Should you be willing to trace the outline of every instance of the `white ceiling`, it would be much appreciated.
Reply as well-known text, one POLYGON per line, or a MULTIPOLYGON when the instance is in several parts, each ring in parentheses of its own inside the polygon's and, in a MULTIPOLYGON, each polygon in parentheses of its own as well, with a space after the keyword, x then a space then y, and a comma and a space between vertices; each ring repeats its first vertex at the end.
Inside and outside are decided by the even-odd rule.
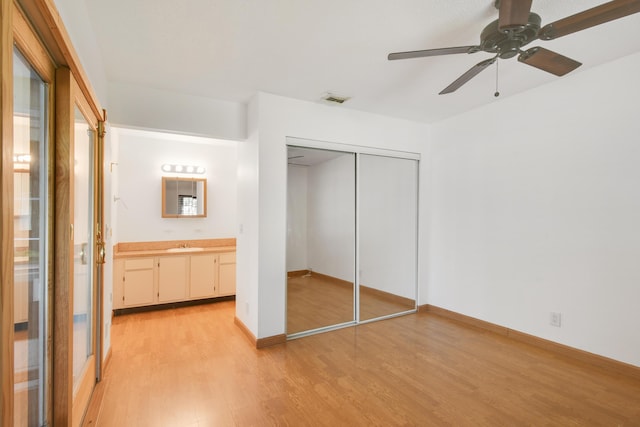
MULTIPOLYGON (((257 90, 302 100, 317 101, 327 92, 353 97, 343 107, 424 122, 433 122, 494 101, 496 69, 493 65, 453 94, 437 95, 442 89, 475 64, 491 56, 484 52, 388 62, 387 54, 391 52, 478 44, 481 30, 498 16, 491 0, 136 0, 85 0, 105 65, 108 82, 130 84, 229 101, 247 102, 257 90)), ((640 13, 552 41, 534 41, 531 46, 540 45, 584 63, 574 73, 640 51, 640 13)), ((499 88, 502 98, 559 79, 554 76, 512 59, 499 61, 499 88)), ((534 0, 532 10, 542 16, 543 25, 602 3, 604 0, 534 0)))

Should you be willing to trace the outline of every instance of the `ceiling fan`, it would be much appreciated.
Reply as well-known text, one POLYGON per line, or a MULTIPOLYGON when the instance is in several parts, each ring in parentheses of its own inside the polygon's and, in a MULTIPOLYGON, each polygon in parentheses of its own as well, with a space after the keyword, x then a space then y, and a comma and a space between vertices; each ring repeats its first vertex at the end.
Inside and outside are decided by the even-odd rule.
POLYGON ((481 33, 479 45, 442 48, 392 53, 388 55, 388 60, 394 60, 465 53, 469 54, 482 51, 495 54, 495 56, 480 62, 471 68, 439 93, 440 95, 454 92, 498 59, 508 59, 518 55, 519 61, 561 77, 579 67, 581 63, 560 54, 541 47, 533 47, 522 51, 522 47, 537 39, 544 40, 551 40, 614 20, 640 12, 640 0, 614 0, 559 20, 541 27, 541 17, 531 11, 532 0, 495 0, 495 6, 499 11, 499 18, 485 27, 481 33))

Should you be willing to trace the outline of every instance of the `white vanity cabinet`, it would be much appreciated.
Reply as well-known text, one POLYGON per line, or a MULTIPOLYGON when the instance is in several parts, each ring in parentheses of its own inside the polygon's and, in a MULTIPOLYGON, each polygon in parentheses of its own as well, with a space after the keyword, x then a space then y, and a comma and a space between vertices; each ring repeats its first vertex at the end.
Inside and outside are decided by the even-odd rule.
POLYGON ((203 252, 169 254, 165 252, 146 257, 121 255, 114 260, 114 294, 113 309, 120 309, 193 300, 235 295, 235 252, 215 252, 205 251, 203 252))
POLYGON ((154 262, 154 258, 135 258, 122 260, 121 287, 121 295, 122 297, 120 301, 123 307, 137 306, 151 304, 154 302, 154 277, 155 273, 154 262))
POLYGON ((218 286, 217 287, 218 277, 218 254, 201 254, 199 255, 191 255, 190 260, 190 296, 192 299, 207 298, 217 296, 218 286))
POLYGON ((219 296, 235 295, 236 291, 236 255, 234 251, 233 253, 221 253, 219 256, 219 296))
POLYGON ((166 256, 158 257, 158 291, 157 296, 159 304, 168 302, 181 301, 186 299, 188 295, 187 290, 188 282, 187 269, 190 256, 179 255, 181 256, 166 256))

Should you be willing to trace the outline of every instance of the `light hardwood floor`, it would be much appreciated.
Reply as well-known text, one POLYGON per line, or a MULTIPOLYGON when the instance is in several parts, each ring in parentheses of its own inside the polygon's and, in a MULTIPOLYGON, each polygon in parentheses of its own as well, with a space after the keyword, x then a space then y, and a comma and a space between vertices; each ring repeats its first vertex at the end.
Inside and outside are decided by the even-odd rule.
POLYGON ((407 425, 426 426, 509 426, 532 425, 570 426, 640 426, 640 381, 618 376, 513 340, 428 313, 418 313, 295 340, 257 351, 234 323, 234 301, 201 306, 115 317, 112 330, 112 358, 106 373, 104 396, 97 423, 98 427, 123 426, 387 426, 407 425))

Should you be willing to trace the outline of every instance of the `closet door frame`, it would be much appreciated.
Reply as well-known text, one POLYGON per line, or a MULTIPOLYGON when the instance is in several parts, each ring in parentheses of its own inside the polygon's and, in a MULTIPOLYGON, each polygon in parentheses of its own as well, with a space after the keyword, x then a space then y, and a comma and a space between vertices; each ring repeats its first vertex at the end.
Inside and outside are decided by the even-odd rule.
MULTIPOLYGON (((419 212, 420 202, 419 198, 420 166, 421 154, 407 151, 383 149, 371 147, 291 137, 286 137, 286 146, 336 151, 356 154, 356 175, 355 240, 354 311, 355 317, 354 322, 321 328, 306 332, 299 332, 287 338, 293 339, 313 334, 371 322, 417 312, 417 307, 419 299, 419 246, 418 242, 419 230, 419 212), (415 305, 414 309, 365 320, 360 320, 360 293, 359 289, 360 277, 360 249, 359 245, 360 237, 359 223, 358 218, 360 214, 359 195, 359 163, 361 154, 417 161, 416 204, 416 222, 415 261, 416 265, 415 278, 415 305)), ((287 280, 285 272, 285 290, 287 280)), ((285 317, 287 305, 285 301, 285 317)))

